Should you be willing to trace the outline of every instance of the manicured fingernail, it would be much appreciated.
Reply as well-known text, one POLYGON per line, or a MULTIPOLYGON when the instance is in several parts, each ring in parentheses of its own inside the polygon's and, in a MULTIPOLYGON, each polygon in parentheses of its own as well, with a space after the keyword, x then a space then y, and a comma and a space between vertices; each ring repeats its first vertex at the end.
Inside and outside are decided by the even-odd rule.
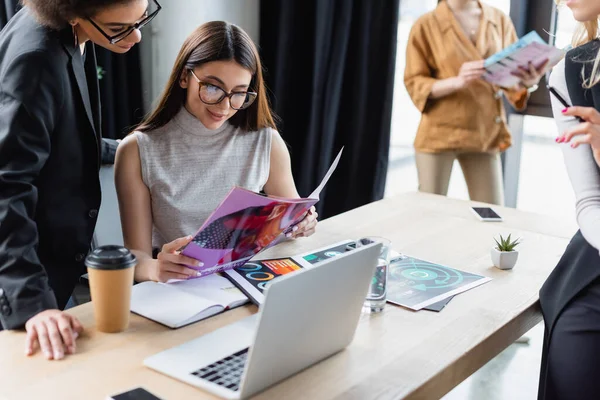
POLYGON ((189 240, 190 240, 194 237, 192 235, 188 235, 186 239, 189 240))
POLYGON ((44 355, 45 355, 47 359, 52 359, 52 353, 48 351, 44 351, 44 355))
POLYGON ((196 274, 196 276, 200 276, 203 274, 199 271, 197 271, 196 274))
POLYGON ((298 226, 294 226, 292 229, 293 232, 295 232, 299 229, 298 226))
POLYGON ((56 351, 55 354, 55 359, 62 359, 64 357, 64 353, 60 351, 56 351))
POLYGON ((76 350, 75 346, 70 346, 68 349, 68 350, 70 354, 74 354, 76 350))
POLYGON ((288 238, 292 238, 292 233, 287 233, 286 236, 288 238))
POLYGON ((73 332, 73 339, 77 339, 79 335, 78 332, 73 332))
POLYGON ((558 138, 555 138, 555 142, 559 143, 560 141, 560 137, 556 137, 558 138))
POLYGON ((31 355, 32 351, 32 349, 30 348, 26 348, 25 351, 25 355, 31 355))
POLYGON ((197 264, 197 266, 201 267, 204 266, 204 263, 200 261, 198 261, 197 264))
POLYGON ((566 113, 568 110, 568 106, 566 109, 565 107, 562 111, 562 113, 566 113))

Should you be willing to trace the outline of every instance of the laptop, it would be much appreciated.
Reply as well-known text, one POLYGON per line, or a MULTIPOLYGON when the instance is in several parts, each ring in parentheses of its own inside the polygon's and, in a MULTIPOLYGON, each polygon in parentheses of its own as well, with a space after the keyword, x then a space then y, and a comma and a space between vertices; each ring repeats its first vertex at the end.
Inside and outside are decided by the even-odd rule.
POLYGON ((349 345, 353 338, 381 247, 381 243, 373 243, 330 259, 310 269, 305 269, 279 277, 268 285, 264 302, 258 313, 181 345, 144 359, 144 365, 164 374, 227 399, 240 399, 249 397, 302 370, 342 350, 349 345))

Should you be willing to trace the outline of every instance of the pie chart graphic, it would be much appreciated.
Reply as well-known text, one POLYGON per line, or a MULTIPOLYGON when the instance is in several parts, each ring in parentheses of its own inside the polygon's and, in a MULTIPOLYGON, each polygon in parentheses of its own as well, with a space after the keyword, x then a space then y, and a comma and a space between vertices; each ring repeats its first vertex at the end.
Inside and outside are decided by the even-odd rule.
POLYGON ((401 281, 406 282, 414 289, 424 291, 435 289, 451 288, 462 283, 464 279, 463 275, 460 271, 424 261, 407 257, 391 264, 390 269, 390 281, 401 281))

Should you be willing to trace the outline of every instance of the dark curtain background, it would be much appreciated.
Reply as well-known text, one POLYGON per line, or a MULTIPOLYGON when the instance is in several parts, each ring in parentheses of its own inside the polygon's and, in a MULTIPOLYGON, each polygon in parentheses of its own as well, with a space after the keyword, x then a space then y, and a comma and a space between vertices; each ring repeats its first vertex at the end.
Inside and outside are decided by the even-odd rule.
MULTIPOLYGON (((117 55, 96 45, 98 65, 101 69, 100 87, 102 110, 102 130, 103 137, 115 139, 122 138, 128 132, 129 128, 137 124, 143 115, 141 70, 139 46, 135 46, 125 55, 117 55)), ((0 5, 0 30, 15 13, 18 7, 19 0, 4 0, 0 5)))
POLYGON ((0 28, 4 27, 10 18, 15 14, 19 0, 3 0, 2 3, 3 3, 0 7, 0 28))
POLYGON ((140 47, 136 45, 127 53, 123 55, 118 55, 96 45, 97 63, 101 73, 100 90, 102 110, 102 125, 103 137, 115 139, 123 138, 136 125, 140 122, 144 114, 143 108, 140 47))
POLYGON ((317 207, 321 217, 326 218, 382 198, 384 193, 388 161, 397 40, 399 0, 262 0, 260 14, 260 37, 261 53, 266 70, 266 79, 275 111, 281 118, 279 129, 290 148, 294 176, 300 195, 307 196, 316 187, 339 150, 344 145, 344 153, 337 169, 324 191, 317 207))

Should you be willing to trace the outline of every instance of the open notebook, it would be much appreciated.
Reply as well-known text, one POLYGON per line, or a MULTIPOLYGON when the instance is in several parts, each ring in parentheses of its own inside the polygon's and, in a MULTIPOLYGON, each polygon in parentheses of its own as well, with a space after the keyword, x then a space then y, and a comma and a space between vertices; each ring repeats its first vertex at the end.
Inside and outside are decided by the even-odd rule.
POLYGON ((213 274, 205 277, 172 283, 161 283, 149 281, 134 285, 132 289, 131 311, 135 313, 171 328, 178 328, 209 317, 229 309, 237 307, 248 302, 248 298, 227 279, 217 274, 213 274))

